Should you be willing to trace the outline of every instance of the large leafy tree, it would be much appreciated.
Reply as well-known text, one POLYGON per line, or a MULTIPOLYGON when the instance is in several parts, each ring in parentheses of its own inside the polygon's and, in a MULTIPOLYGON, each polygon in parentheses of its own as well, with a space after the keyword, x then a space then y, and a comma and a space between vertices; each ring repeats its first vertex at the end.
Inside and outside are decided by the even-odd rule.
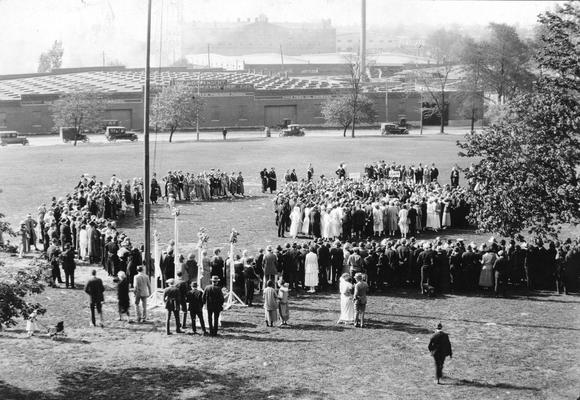
POLYGON ((0 269, 0 330, 4 327, 15 326, 17 318, 22 317, 27 318, 34 310, 39 314, 43 314, 46 310, 38 303, 33 301, 32 295, 38 294, 43 292, 50 276, 50 267, 44 262, 33 262, 29 267, 21 268, 14 272, 7 272, 4 268, 0 269))
MULTIPOLYGON (((81 132, 86 129, 90 131, 95 131, 99 129, 103 119, 108 100, 100 93, 93 91, 77 91, 64 95, 53 104, 52 109, 53 120, 56 128, 65 127, 72 127, 81 132)), ((74 146, 76 146, 77 141, 75 136, 74 146)))
POLYGON ((195 126, 203 111, 203 102, 196 94, 195 88, 185 83, 178 83, 164 87, 161 91, 155 98, 152 105, 151 121, 151 125, 170 131, 169 143, 171 142, 174 133, 178 128, 191 127, 195 126))
POLYGON ((486 89, 492 91, 497 97, 498 103, 503 103, 516 95, 520 91, 529 89, 533 80, 533 76, 530 71, 530 66, 529 62, 532 55, 531 51, 527 44, 520 38, 514 27, 504 24, 491 23, 489 26, 489 38, 482 43, 484 49, 485 61, 482 72, 482 76, 486 89))
POLYGON ((322 105, 321 111, 327 123, 334 126, 340 126, 343 130, 343 136, 346 136, 346 132, 353 122, 357 124, 362 123, 370 123, 375 122, 376 115, 373 103, 369 98, 363 95, 358 95, 356 107, 354 105, 354 99, 352 94, 341 95, 327 99, 322 105), (353 119, 353 110, 356 108, 356 114, 353 119))
POLYGON ((580 27, 579 9, 576 5, 568 4, 553 13, 549 12, 540 17, 543 34, 539 43, 536 60, 544 76, 535 83, 533 92, 518 95, 508 103, 506 116, 482 134, 470 136, 458 144, 461 149, 460 155, 478 160, 466 173, 470 185, 467 195, 472 205, 471 217, 481 230, 510 236, 525 230, 535 234, 557 236, 561 225, 567 223, 577 224, 580 220, 580 187, 577 168, 580 163, 580 111, 578 92, 580 45, 579 37, 580 27))
POLYGON ((62 58, 64 53, 64 49, 61 41, 55 41, 50 49, 40 54, 39 60, 38 71, 39 73, 50 72, 55 69, 60 68, 62 64, 62 58))

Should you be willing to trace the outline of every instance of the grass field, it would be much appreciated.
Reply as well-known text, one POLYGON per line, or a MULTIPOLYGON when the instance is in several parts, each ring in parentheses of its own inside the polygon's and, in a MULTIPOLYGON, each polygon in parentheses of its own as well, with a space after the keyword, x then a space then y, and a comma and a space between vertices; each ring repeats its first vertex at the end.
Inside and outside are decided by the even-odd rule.
MULTIPOLYGON (((343 399, 361 397, 377 399, 573 399, 580 395, 580 297, 538 293, 529 297, 520 292, 507 299, 473 296, 448 296, 427 300, 413 292, 387 292, 369 298, 369 329, 360 330, 335 324, 339 311, 339 295, 332 293, 310 295, 292 294, 290 328, 266 328, 261 307, 234 309, 223 313, 223 336, 216 338, 187 335, 163 336, 163 315, 158 308, 152 324, 140 325, 116 321, 116 301, 113 282, 99 269, 107 287, 105 308, 106 328, 89 328, 88 300, 82 290, 47 289, 39 298, 49 311, 39 321, 46 326, 64 319, 68 336, 57 343, 41 336, 26 340, 23 323, 0 334, 0 399, 187 399, 191 398, 224 399, 343 399), (433 363, 426 348, 433 327, 440 320, 451 335, 455 357, 446 365, 444 385, 433 385, 433 363)), ((274 165, 281 179, 285 170, 293 167, 303 177, 308 161, 313 163, 316 174, 332 175, 339 162, 345 162, 349 172, 362 172, 363 163, 382 159, 414 164, 435 162, 445 183, 452 165, 468 166, 466 160, 458 158, 454 136, 426 136, 422 137, 306 138, 238 139, 230 141, 159 143, 153 152, 157 174, 176 169, 196 171, 213 167, 244 172, 249 199, 181 205, 180 237, 187 242, 182 252, 192 249, 199 226, 208 227, 211 247, 224 246, 231 226, 241 232, 239 248, 256 249, 277 241, 270 197, 260 192, 258 171, 274 165)), ((123 179, 142 175, 142 149, 138 143, 0 149, 0 209, 13 224, 53 196, 61 197, 72 189, 81 173, 91 173, 107 181, 113 172, 123 179)), ((170 239, 174 221, 165 208, 154 208, 153 224, 164 242, 170 239)), ((141 222, 128 217, 121 228, 138 241, 141 236, 141 222)), ((481 241, 487 238, 468 231, 447 233, 481 241)), ((90 266, 77 269, 79 289, 89 274, 90 266)), ((21 261, 4 257, 8 268, 19 268, 21 261)))

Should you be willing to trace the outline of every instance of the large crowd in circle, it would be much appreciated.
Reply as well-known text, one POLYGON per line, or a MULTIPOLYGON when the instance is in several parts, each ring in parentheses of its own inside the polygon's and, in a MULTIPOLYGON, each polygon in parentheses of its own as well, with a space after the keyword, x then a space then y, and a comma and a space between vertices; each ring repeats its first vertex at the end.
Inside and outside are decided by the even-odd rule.
MULTIPOLYGON (((341 298, 340 322, 357 324, 356 311, 362 309, 354 290, 360 280, 366 284, 365 294, 407 288, 429 296, 444 293, 470 293, 482 291, 498 296, 505 295, 507 288, 521 287, 569 292, 578 290, 580 244, 579 240, 547 241, 537 238, 527 242, 521 235, 511 239, 490 240, 484 244, 466 243, 461 239, 422 239, 423 232, 466 226, 469 209, 456 167, 451 171, 449 184, 441 184, 437 168, 432 164, 429 168, 378 163, 365 165, 363 176, 351 178, 342 164, 336 171, 336 177, 315 179, 313 166, 309 164, 305 178, 298 180, 295 170, 288 170, 283 184, 278 185, 274 169, 262 171, 263 192, 271 191, 278 225, 279 245, 267 246, 253 255, 247 249, 234 256, 234 292, 251 306, 257 291, 264 296, 266 322, 273 324, 275 311, 283 315, 282 323, 289 321, 288 293, 339 290, 341 298), (283 304, 283 313, 272 304, 283 304)), ((74 272, 78 259, 100 265, 119 282, 119 315, 128 314, 130 289, 145 307, 136 310, 140 320, 146 320, 146 299, 150 293, 136 282, 152 274, 153 265, 143 266, 143 245, 135 246, 117 226, 128 213, 140 216, 143 199, 143 181, 138 178, 123 181, 114 175, 106 182, 98 181, 96 176, 84 174, 71 193, 40 206, 36 219, 30 214, 20 224, 20 252, 24 253, 40 245, 52 267, 54 283, 75 288, 74 272)), ((222 258, 220 249, 202 251, 200 261, 193 255, 175 254, 171 243, 161 257, 159 288, 180 287, 180 309, 189 312, 191 306, 185 301, 207 286, 227 286, 230 260, 222 258), (198 289, 198 260, 203 276, 198 289), (181 269, 175 271, 175 256, 181 269)), ((202 200, 244 195, 242 174, 228 174, 213 170, 199 175, 170 172, 158 182, 155 175, 151 183, 151 199, 154 203, 160 198, 168 202, 202 200)), ((363 325, 364 311, 357 322, 363 325)))

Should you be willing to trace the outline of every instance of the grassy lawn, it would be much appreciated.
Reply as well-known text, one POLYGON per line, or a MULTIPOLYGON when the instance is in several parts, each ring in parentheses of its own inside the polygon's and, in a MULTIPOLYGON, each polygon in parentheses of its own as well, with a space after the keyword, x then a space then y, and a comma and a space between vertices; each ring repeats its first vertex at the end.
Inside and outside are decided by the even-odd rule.
MULTIPOLYGON (((105 328, 89 328, 90 313, 87 296, 80 289, 92 268, 82 265, 77 272, 79 290, 48 289, 38 297, 48 310, 39 322, 47 326, 64 319, 67 337, 54 342, 41 335, 26 340, 24 322, 0 335, 0 399, 214 399, 347 399, 365 396, 370 399, 572 399, 580 395, 580 297, 541 293, 528 297, 519 292, 504 300, 483 296, 450 296, 426 299, 411 291, 386 292, 370 297, 368 308, 369 328, 362 330, 338 325, 339 299, 338 293, 292 294, 290 328, 266 328, 261 307, 231 309, 223 314, 222 337, 214 338, 189 335, 164 336, 164 316, 160 307, 154 310, 153 323, 140 325, 116 321, 116 297, 113 283, 100 268, 99 273, 106 285, 105 328), (455 357, 446 364, 444 385, 433 384, 433 362, 426 348, 432 329, 439 320, 450 334, 455 357)), ((278 244, 270 196, 261 194, 258 171, 265 167, 275 167, 280 180, 287 168, 296 168, 300 177, 305 176, 308 162, 312 162, 317 175, 333 175, 338 162, 346 162, 348 172, 362 172, 364 163, 381 159, 404 163, 437 163, 443 182, 447 182, 452 165, 467 166, 469 161, 457 158, 456 136, 335 138, 242 138, 229 141, 158 143, 152 154, 158 175, 176 169, 195 171, 211 168, 244 172, 249 199, 181 205, 180 237, 185 241, 182 252, 192 251, 200 225, 209 229, 211 247, 225 247, 230 229, 234 227, 241 233, 239 247, 253 251, 270 243, 278 244)), ((112 173, 124 179, 142 175, 142 143, 122 143, 0 149, 0 209, 13 224, 53 196, 61 197, 75 186, 81 173, 92 173, 107 182, 112 173)), ((174 222, 166 208, 155 207, 152 227, 160 232, 162 243, 170 240, 174 222)), ((129 217, 120 225, 137 243, 141 237, 142 222, 129 217)), ((479 241, 488 239, 471 232, 451 231, 441 235, 479 241)), ((22 261, 4 257, 8 268, 18 268, 22 261)))

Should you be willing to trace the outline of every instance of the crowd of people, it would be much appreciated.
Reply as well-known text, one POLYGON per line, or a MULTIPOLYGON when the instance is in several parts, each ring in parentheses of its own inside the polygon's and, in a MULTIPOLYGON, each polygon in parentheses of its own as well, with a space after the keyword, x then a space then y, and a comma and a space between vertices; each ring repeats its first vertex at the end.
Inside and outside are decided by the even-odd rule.
POLYGON ((218 169, 211 168, 209 171, 204 171, 197 174, 188 172, 176 171, 170 171, 162 178, 160 184, 157 180, 156 174, 153 174, 150 197, 153 204, 157 204, 159 198, 163 198, 167 199, 171 198, 175 201, 206 200, 234 197, 244 197, 245 193, 244 182, 244 178, 241 171, 237 173, 233 171, 229 174, 218 169))
POLYGON ((383 162, 374 165, 365 165, 365 176, 360 179, 347 179, 344 165, 339 166, 336 172, 337 178, 322 178, 316 182, 310 179, 288 181, 277 193, 274 199, 275 221, 278 228, 278 237, 308 237, 329 239, 374 238, 399 235, 404 238, 416 235, 426 230, 437 231, 451 227, 468 227, 467 217, 470 207, 465 198, 465 190, 458 185, 458 172, 455 167, 451 174, 451 184, 441 185, 438 180, 439 174, 434 164, 430 168, 397 166, 388 166, 383 162))

